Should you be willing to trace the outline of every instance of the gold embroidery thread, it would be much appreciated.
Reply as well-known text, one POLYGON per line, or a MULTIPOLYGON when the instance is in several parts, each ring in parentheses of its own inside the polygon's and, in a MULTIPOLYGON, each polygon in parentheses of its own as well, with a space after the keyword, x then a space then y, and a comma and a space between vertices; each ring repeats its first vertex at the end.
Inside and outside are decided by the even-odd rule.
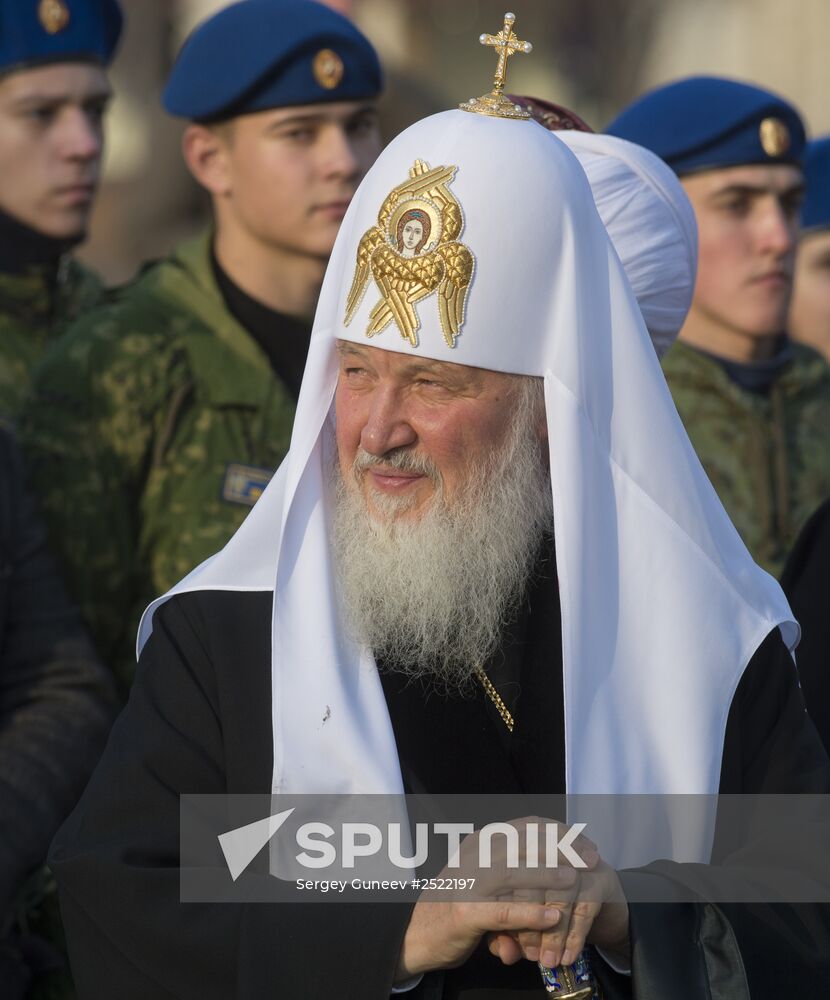
POLYGON ((460 204, 448 188, 457 170, 456 166, 441 166, 430 169, 424 161, 417 160, 409 172, 409 179, 394 189, 386 198, 378 214, 378 223, 366 232, 358 245, 355 274, 347 300, 345 325, 350 323, 363 297, 371 274, 381 294, 381 299, 371 311, 365 336, 374 337, 394 321, 403 339, 417 348, 420 323, 414 305, 429 295, 437 293, 440 323, 447 345, 453 348, 464 322, 467 293, 473 276, 475 260, 469 248, 458 240, 463 228, 463 217, 460 204))

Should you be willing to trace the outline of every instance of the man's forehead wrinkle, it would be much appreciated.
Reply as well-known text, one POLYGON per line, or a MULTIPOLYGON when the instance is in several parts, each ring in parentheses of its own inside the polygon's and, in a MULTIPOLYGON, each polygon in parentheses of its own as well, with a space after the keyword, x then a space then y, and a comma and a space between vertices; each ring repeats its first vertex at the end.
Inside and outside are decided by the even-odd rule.
POLYGON ((404 373, 411 376, 426 372, 441 375, 452 381, 469 381, 480 376, 480 370, 471 367, 449 362, 444 362, 431 359, 414 358, 404 365, 404 373))
POLYGON ((783 187, 760 183, 736 182, 726 184, 722 187, 715 189, 712 193, 711 197, 718 197, 735 194, 765 196, 763 195, 786 196, 801 193, 805 190, 805 184, 802 180, 783 187))
POLYGON ((275 116, 269 120, 269 124, 275 127, 300 123, 315 123, 326 119, 326 117, 322 112, 306 111, 283 116, 275 116))
POLYGON ((72 104, 83 104, 93 101, 108 101, 113 94, 108 90, 97 90, 76 94, 65 92, 52 94, 43 92, 26 94, 13 99, 11 103, 13 107, 22 107, 30 105, 47 105, 58 106, 72 104))
POLYGON ((263 116, 268 115, 270 125, 276 126, 300 122, 329 122, 344 123, 362 115, 377 114, 376 104, 368 103, 351 105, 311 105, 290 107, 279 109, 273 109, 269 112, 262 112, 263 116))
POLYGON ((336 348, 339 356, 344 357, 347 355, 352 354, 362 358, 367 359, 367 354, 364 348, 348 341, 338 340, 336 343, 336 348))
POLYGON ((12 106, 41 103, 60 104, 75 102, 79 103, 91 100, 108 100, 112 95, 112 89, 107 84, 97 82, 92 86, 61 86, 54 84, 31 83, 25 85, 19 89, 11 92, 8 96, 9 101, 12 106))
POLYGON ((454 381, 479 382, 486 370, 457 363, 419 357, 410 358, 397 352, 389 352, 379 348, 373 348, 367 345, 359 345, 349 341, 337 340, 337 352, 342 357, 352 354, 372 364, 373 352, 378 351, 391 357, 399 359, 398 373, 405 377, 410 377, 427 372, 441 375, 454 381))
POLYGON ((805 185, 804 176, 802 169, 792 165, 778 164, 773 166, 755 165, 745 165, 687 175, 681 179, 685 188, 689 185, 705 190, 709 195, 732 189, 771 191, 778 192, 805 185))

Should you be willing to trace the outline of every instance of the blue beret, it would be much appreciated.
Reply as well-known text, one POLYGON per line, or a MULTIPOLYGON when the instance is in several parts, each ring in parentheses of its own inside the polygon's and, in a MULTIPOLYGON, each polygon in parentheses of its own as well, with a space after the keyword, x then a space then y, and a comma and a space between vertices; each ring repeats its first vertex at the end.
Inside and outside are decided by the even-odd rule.
POLYGON ((650 148, 680 175, 710 169, 749 164, 784 163, 800 163, 804 152, 805 132, 802 120, 793 106, 772 92, 734 80, 698 75, 652 90, 630 105, 606 127, 606 132, 650 148))
POLYGON ((81 60, 94 60, 108 65, 113 55, 122 29, 122 14, 117 0, 0 0, 0 73, 39 64, 62 61, 81 60))
POLYGON ((312 0, 242 0, 222 10, 196 28, 184 44, 165 87, 163 105, 170 114, 198 121, 216 121, 271 108, 374 97, 381 90, 381 70, 377 55, 365 36, 344 16, 312 0))
POLYGON ((802 208, 802 226, 804 230, 830 228, 830 135, 813 141, 808 144, 804 160, 804 167, 806 183, 806 195, 802 208))

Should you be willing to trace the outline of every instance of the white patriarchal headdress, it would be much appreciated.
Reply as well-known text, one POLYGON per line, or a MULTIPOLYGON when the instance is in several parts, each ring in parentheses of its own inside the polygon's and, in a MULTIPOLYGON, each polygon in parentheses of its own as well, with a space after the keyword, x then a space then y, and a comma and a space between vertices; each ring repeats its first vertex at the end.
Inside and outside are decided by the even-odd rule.
POLYGON ((667 351, 678 335, 692 302, 697 268, 697 229, 693 208, 677 176, 661 159, 648 149, 614 136, 569 130, 556 133, 557 138, 568 146, 577 157, 590 183, 597 209, 622 263, 659 358, 667 351))
MULTIPOLYGON (((565 145, 531 121, 514 121, 457 111, 426 118, 395 138, 364 179, 342 224, 321 292, 289 454, 252 512, 226 547, 170 592, 210 589, 273 591, 273 696, 274 790, 290 792, 397 792, 402 788, 395 741, 371 651, 354 647, 342 630, 328 538, 331 508, 328 472, 334 445, 332 403, 338 368, 335 345, 339 338, 378 348, 544 379, 562 619, 567 791, 574 793, 716 793, 728 707, 743 670, 767 633, 778 624, 791 649, 798 631, 777 583, 754 564, 715 495, 679 420, 634 296, 596 210, 584 171, 565 145), (409 205, 430 218, 430 239, 415 258, 402 255, 396 225, 409 205)), ((706 857, 705 835, 693 833, 680 853, 687 858, 706 857)), ((152 630, 152 605, 142 623, 141 642, 152 630)))

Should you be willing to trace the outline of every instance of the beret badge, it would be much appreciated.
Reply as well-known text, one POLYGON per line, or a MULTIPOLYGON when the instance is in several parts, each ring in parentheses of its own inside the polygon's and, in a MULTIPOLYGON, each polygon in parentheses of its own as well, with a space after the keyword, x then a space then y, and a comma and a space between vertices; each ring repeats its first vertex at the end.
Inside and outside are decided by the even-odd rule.
POLYGON ((38 7, 38 18, 42 27, 50 35, 55 35, 67 27, 70 19, 70 14, 67 4, 62 0, 40 0, 38 7))
POLYGON ((447 345, 453 348, 464 322, 466 298, 473 274, 475 260, 469 248, 458 240, 464 225, 461 205, 448 188, 457 170, 455 166, 430 167, 418 159, 409 171, 409 179, 392 190, 381 206, 377 224, 366 232, 358 245, 355 275, 347 301, 345 324, 349 324, 364 294, 371 274, 382 296, 371 312, 365 336, 373 337, 393 322, 402 336, 413 348, 418 346, 419 321, 415 308, 416 303, 436 293, 440 323, 447 345))
POLYGON ((788 127, 781 119, 774 117, 767 117, 762 120, 759 127, 759 135, 761 144, 764 151, 770 157, 780 156, 787 152, 791 144, 791 140, 788 127))
POLYGON ((331 90, 338 86, 344 76, 344 64, 339 55, 331 49, 321 49, 314 57, 312 65, 312 72, 317 83, 326 90, 331 90))

